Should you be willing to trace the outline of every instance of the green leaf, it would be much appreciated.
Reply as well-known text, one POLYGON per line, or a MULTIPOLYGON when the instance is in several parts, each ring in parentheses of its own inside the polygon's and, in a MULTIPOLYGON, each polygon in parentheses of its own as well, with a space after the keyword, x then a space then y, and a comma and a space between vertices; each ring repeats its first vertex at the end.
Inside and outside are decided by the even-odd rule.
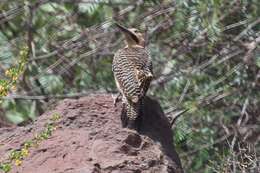
POLYGON ((15 111, 13 109, 12 111, 8 111, 6 114, 8 120, 16 124, 18 124, 24 121, 25 119, 23 114, 15 111))
POLYGON ((58 4, 54 3, 47 3, 42 5, 41 4, 40 9, 46 12, 52 13, 56 12, 56 7, 57 9, 58 4))
POLYGON ((11 169, 11 164, 9 163, 0 163, 0 170, 1 170, 5 173, 6 173, 10 172, 12 168, 11 169))
POLYGON ((96 9, 97 9, 98 5, 97 3, 92 3, 94 4, 90 3, 80 3, 78 4, 79 8, 79 11, 83 13, 87 13, 86 12, 89 14, 93 14, 96 9))
POLYGON ((260 56, 257 56, 256 59, 256 64, 260 69, 260 56))

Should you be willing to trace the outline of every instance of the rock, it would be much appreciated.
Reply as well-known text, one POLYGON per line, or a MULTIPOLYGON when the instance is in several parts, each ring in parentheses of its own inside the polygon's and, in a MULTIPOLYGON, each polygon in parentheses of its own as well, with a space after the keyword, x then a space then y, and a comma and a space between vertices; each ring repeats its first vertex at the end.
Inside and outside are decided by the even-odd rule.
POLYGON ((45 126, 54 114, 59 114, 61 117, 57 124, 57 128, 49 138, 44 140, 39 143, 38 147, 30 147, 29 154, 22 162, 21 166, 12 166, 11 173, 62 173, 159 173, 183 173, 181 164, 173 145, 173 135, 168 120, 165 116, 158 102, 148 98, 145 99, 145 111, 140 133, 122 128, 120 116, 121 112, 121 105, 113 106, 113 98, 109 95, 93 95, 77 99, 68 99, 61 101, 54 110, 47 112, 42 115, 33 123, 24 127, 0 128, 0 162, 6 161, 11 149, 19 149, 25 141, 32 139, 34 135, 46 128, 45 126))
POLYGON ((135 148, 139 148, 142 142, 141 136, 136 133, 130 133, 124 141, 125 143, 135 148))

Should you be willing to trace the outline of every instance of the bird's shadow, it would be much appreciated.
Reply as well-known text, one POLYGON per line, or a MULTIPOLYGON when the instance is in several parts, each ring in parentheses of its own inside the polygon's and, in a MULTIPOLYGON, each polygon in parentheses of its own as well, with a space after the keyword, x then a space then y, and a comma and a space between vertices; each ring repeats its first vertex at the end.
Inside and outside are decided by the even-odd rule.
POLYGON ((142 120, 140 129, 139 133, 147 136, 151 138, 151 139, 160 143, 165 154, 179 167, 181 171, 179 172, 182 172, 181 163, 178 155, 175 150, 173 137, 173 133, 169 120, 165 115, 158 101, 155 100, 149 97, 145 97, 144 102, 144 111, 142 115, 142 120))

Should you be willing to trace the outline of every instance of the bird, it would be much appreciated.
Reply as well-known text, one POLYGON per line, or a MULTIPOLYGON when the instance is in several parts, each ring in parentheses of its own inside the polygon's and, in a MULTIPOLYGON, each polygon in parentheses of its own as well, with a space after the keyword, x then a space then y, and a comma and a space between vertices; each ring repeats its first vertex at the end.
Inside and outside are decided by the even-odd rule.
POLYGON ((144 103, 144 98, 149 88, 151 82, 154 76, 153 71, 152 61, 149 53, 145 46, 145 41, 144 36, 138 29, 134 28, 127 28, 120 24, 116 22, 115 24, 123 34, 125 38, 126 45, 122 48, 117 51, 114 56, 112 65, 112 69, 114 76, 116 85, 118 89, 122 96, 123 108, 122 114, 121 116, 123 127, 126 127, 130 129, 139 130, 141 125, 142 118, 142 114, 144 113, 143 107, 144 103))

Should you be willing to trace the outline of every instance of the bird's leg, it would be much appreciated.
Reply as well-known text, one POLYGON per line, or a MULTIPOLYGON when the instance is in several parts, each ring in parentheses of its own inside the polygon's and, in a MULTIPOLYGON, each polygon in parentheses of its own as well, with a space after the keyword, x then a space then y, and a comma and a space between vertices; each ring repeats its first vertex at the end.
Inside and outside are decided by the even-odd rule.
POLYGON ((112 95, 113 100, 113 104, 115 108, 117 104, 122 98, 122 95, 119 91, 119 93, 115 95, 112 95), (121 97, 121 98, 120 99, 120 97, 121 97))
POLYGON ((123 102, 122 104, 121 117, 122 126, 124 129, 127 125, 128 124, 127 111, 126 103, 123 102))

